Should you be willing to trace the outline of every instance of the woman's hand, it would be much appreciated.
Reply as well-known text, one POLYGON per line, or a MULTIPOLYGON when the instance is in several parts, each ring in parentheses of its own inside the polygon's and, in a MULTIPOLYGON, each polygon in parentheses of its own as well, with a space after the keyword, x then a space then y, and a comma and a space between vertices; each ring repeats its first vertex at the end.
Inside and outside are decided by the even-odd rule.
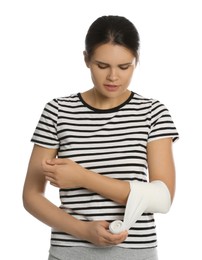
POLYGON ((75 162, 69 159, 59 159, 56 158, 47 160, 42 162, 42 166, 45 176, 46 180, 50 182, 50 184, 59 188, 76 188, 81 187, 81 181, 83 177, 83 173, 85 172, 85 168, 84 168, 75 162))
POLYGON ((98 246, 113 246, 121 243, 127 238, 128 234, 128 232, 126 231, 122 232, 119 234, 113 234, 109 232, 109 223, 106 221, 94 221, 90 222, 83 222, 83 232, 82 232, 84 236, 81 238, 83 239, 90 242, 95 245, 98 246))

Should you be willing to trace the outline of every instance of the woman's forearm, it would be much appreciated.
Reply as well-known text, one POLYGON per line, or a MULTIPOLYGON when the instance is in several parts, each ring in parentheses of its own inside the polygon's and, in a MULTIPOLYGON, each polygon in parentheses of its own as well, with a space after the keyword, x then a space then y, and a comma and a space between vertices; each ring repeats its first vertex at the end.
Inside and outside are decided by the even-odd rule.
POLYGON ((116 235, 112 234, 108 231, 109 223, 104 220, 102 221, 82 221, 75 218, 53 204, 42 195, 44 194, 34 193, 35 194, 30 193, 28 197, 27 195, 23 198, 24 206, 27 211, 39 220, 48 225, 58 230, 69 234, 77 238, 82 240, 87 241, 98 246, 110 246, 122 243, 126 239, 127 235, 128 235, 126 231, 116 235))
POLYGON ((83 225, 82 221, 80 221, 68 214, 45 198, 43 194, 32 192, 28 193, 30 194, 24 194, 23 197, 23 201, 25 209, 31 214, 39 220, 51 227, 66 233, 68 233, 76 237, 80 237, 82 236, 81 231, 81 226, 83 225))
POLYGON ((89 170, 81 166, 75 162, 69 159, 55 159, 54 159, 43 162, 42 167, 43 165, 43 170, 47 180, 53 185, 60 188, 75 188, 82 187, 92 191, 99 194, 104 197, 112 200, 120 204, 125 205, 130 191, 130 187, 129 182, 111 178, 89 170))
POLYGON ((130 191, 130 187, 129 182, 110 178, 111 177, 104 176, 100 174, 84 169, 83 176, 81 183, 82 187, 86 188, 99 194, 102 196, 112 200, 120 204, 125 205, 130 191))

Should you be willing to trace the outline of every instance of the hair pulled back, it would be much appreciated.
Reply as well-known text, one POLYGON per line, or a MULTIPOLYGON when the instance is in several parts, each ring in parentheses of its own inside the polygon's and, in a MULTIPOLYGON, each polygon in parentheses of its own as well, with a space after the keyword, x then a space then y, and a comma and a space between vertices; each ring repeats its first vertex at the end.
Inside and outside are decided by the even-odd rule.
POLYGON ((90 59, 94 52, 97 47, 103 44, 110 43, 117 45, 120 45, 130 50, 133 54, 137 62, 139 57, 138 50, 139 52, 139 44, 140 40, 139 38, 139 34, 136 28, 133 23, 126 18, 122 16, 112 15, 107 16, 102 16, 96 19, 90 26, 86 35, 85 42, 85 47, 86 53, 89 59, 90 59))

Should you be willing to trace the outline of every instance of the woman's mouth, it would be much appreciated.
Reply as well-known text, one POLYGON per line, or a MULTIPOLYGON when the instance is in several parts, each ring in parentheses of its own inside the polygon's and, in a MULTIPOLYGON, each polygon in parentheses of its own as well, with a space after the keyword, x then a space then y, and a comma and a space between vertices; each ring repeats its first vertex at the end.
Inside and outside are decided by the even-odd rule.
POLYGON ((109 91, 113 91, 112 92, 117 90, 118 89, 118 85, 106 84, 104 84, 105 88, 109 91))

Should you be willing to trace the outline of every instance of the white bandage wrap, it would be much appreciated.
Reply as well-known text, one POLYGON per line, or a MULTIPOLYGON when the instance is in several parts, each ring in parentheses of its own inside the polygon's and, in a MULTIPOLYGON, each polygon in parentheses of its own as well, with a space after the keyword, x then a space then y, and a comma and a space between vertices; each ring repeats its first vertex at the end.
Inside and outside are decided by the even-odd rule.
POLYGON ((171 204, 171 200, 170 193, 165 183, 161 181, 158 180, 150 182, 144 182, 134 181, 130 182, 130 190, 131 188, 126 206, 123 222, 119 220, 113 221, 110 225, 109 229, 111 233, 117 234, 125 230, 129 230, 135 223, 140 217, 144 213, 166 213, 169 211, 171 204))
POLYGON ((124 223, 124 222, 120 220, 115 220, 117 221, 114 221, 110 224, 109 229, 111 233, 115 234, 119 234, 119 233, 124 231, 128 229, 127 228, 124 223))

